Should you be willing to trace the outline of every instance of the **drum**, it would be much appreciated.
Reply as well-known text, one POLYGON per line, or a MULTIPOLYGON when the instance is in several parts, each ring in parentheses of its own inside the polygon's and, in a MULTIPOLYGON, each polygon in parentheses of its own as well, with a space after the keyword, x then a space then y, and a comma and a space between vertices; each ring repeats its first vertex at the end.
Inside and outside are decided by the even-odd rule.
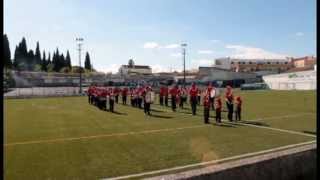
POLYGON ((150 94, 151 92, 151 102, 152 104, 155 100, 155 92, 151 91, 150 94))
POLYGON ((212 89, 210 92, 210 98, 212 98, 216 97, 216 93, 215 89, 212 89))

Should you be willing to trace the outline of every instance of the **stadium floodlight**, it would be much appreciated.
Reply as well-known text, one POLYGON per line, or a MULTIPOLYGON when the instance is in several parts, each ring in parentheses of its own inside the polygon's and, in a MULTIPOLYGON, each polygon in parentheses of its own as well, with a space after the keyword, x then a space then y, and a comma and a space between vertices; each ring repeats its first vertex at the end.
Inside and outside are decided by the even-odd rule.
POLYGON ((78 43, 79 57, 79 94, 82 94, 82 75, 81 60, 81 48, 82 42, 85 40, 82 38, 76 38, 76 42, 78 43))
POLYGON ((186 48, 187 44, 186 43, 182 43, 181 45, 182 49, 183 59, 183 86, 185 87, 186 82, 185 67, 185 60, 186 48))

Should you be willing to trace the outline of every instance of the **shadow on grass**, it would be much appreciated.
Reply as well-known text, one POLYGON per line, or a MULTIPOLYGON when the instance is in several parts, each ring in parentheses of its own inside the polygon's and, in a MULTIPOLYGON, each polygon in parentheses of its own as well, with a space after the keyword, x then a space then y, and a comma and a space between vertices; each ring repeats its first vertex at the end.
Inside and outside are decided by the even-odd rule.
POLYGON ((303 133, 312 134, 313 135, 317 135, 317 133, 312 131, 303 131, 303 133))
POLYGON ((149 116, 159 118, 170 119, 174 117, 168 116, 158 115, 154 114, 150 114, 149 116))
POLYGON ((165 112, 161 110, 152 109, 149 111, 156 112, 165 112))
POLYGON ((119 115, 127 115, 127 113, 123 113, 116 111, 115 111, 112 113, 119 115))
POLYGON ((227 127, 231 128, 235 128, 237 127, 226 123, 221 122, 223 123, 219 123, 213 122, 215 123, 210 123, 214 125, 214 126, 227 127))
POLYGON ((255 121, 247 121, 243 120, 241 121, 235 121, 237 122, 247 124, 255 125, 260 126, 264 126, 268 127, 271 126, 267 124, 267 123, 255 121))

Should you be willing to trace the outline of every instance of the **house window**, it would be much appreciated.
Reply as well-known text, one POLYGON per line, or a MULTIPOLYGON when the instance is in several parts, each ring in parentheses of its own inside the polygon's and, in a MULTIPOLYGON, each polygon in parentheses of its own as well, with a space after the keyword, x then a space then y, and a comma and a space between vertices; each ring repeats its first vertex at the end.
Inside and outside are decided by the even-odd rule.
POLYGON ((249 60, 249 64, 252 64, 251 60, 250 62, 249 60))
POLYGON ((270 62, 267 62, 267 64, 270 64, 270 62))

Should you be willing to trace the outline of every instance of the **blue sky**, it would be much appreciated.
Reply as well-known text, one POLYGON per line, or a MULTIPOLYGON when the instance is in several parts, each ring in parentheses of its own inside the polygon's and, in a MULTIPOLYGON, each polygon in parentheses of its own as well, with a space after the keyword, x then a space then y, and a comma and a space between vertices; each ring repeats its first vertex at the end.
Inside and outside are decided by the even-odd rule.
POLYGON ((214 58, 229 56, 233 57, 256 58, 262 57, 267 58, 280 58, 288 56, 295 56, 316 55, 316 0, 243 0, 239 1, 233 0, 89 0, 4 0, 4 32, 8 35, 12 54, 14 53, 14 48, 24 35, 29 48, 35 49, 36 41, 40 41, 40 48, 52 51, 59 47, 60 52, 70 50, 73 65, 78 64, 78 55, 75 38, 80 36, 84 38, 84 50, 89 52, 95 69, 105 72, 116 72, 121 64, 127 64, 129 59, 133 58, 136 64, 143 64, 150 65, 155 71, 180 70, 182 65, 181 49, 178 45, 184 42, 188 43, 186 61, 187 69, 194 69, 200 66, 211 65, 214 58))

